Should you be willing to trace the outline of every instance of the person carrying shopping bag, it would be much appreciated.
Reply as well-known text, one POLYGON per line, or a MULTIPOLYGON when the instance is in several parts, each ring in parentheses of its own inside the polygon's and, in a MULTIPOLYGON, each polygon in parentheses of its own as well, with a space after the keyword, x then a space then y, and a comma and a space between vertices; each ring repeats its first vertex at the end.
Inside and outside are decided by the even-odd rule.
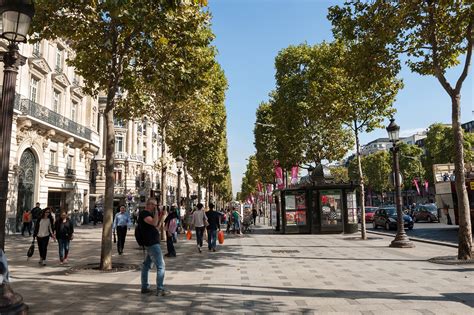
POLYGON ((198 203, 197 205, 197 209, 193 213, 191 225, 195 227, 197 243, 197 247, 200 254, 201 252, 201 248, 203 245, 203 238, 205 229, 208 223, 207 222, 207 218, 205 213, 203 209, 203 205, 202 203, 198 203))

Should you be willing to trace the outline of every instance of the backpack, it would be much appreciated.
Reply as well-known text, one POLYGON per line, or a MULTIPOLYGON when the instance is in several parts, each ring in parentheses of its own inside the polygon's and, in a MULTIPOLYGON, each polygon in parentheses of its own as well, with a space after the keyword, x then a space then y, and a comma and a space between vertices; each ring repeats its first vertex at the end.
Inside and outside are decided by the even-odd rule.
POLYGON ((140 223, 138 223, 135 228, 134 234, 136 241, 137 242, 139 246, 143 247, 144 245, 144 241, 143 236, 141 232, 140 225, 140 223))

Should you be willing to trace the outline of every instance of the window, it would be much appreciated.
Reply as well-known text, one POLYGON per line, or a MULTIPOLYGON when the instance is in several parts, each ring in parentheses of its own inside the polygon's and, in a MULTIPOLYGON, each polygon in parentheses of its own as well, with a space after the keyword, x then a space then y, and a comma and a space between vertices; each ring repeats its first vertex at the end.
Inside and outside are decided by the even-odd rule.
POLYGON ((115 186, 122 186, 122 171, 120 170, 115 170, 114 173, 114 182, 115 186))
POLYGON ((97 124, 97 113, 94 111, 93 110, 92 117, 92 127, 95 128, 96 128, 97 124))
POLYGON ((60 97, 61 97, 60 93, 55 90, 53 90, 53 106, 52 110, 55 112, 60 113, 61 108, 60 103, 60 97))
POLYGON ((123 148, 124 148, 123 144, 124 138, 123 136, 116 136, 115 139, 115 152, 123 152, 123 148))
POLYGON ((32 77, 30 83, 30 100, 36 103, 38 100, 38 94, 39 80, 35 79, 37 78, 32 77))
POLYGON ((57 166, 57 152, 52 150, 50 152, 50 165, 57 166))
POLYGON ((72 120, 76 122, 77 120, 77 109, 78 105, 76 101, 75 103, 73 100, 71 107, 71 120, 72 120))
POLYGON ((68 155, 67 158, 67 169, 73 169, 73 163, 74 157, 72 155, 68 155))
POLYGON ((33 55, 37 57, 40 57, 41 56, 40 47, 40 42, 37 42, 33 44, 33 55))
POLYGON ((63 54, 63 50, 59 48, 58 48, 56 52, 56 72, 57 72, 61 73, 62 71, 63 54))

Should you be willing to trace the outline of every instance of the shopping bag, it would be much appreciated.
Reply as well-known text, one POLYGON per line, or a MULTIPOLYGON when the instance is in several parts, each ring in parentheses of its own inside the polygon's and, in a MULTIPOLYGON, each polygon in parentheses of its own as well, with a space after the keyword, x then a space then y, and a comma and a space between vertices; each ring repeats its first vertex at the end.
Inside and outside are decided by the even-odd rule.
POLYGON ((219 244, 223 244, 224 242, 224 232, 222 231, 218 231, 218 240, 219 244))
POLYGON ((192 234, 191 230, 187 230, 186 235, 187 240, 191 240, 192 236, 192 234))
POLYGON ((35 248, 35 240, 33 237, 33 240, 27 252, 27 258, 29 258, 33 256, 35 248))

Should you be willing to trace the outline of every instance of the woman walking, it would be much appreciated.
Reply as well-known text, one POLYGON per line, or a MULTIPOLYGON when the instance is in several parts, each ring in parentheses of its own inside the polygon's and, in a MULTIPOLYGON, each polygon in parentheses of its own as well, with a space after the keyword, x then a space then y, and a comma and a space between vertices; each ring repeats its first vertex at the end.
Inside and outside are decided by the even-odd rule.
POLYGON ((69 244, 73 237, 74 230, 73 225, 67 214, 66 210, 62 210, 60 214, 60 218, 55 222, 55 235, 58 242, 59 248, 59 254, 60 264, 66 263, 68 262, 69 244))
POLYGON ((176 207, 172 206, 169 210, 168 214, 164 222, 165 224, 165 228, 167 235, 166 241, 167 243, 167 254, 165 254, 165 257, 176 257, 176 252, 173 241, 174 235, 176 231, 177 227, 177 218, 176 207))
POLYGON ((203 245, 203 237, 205 228, 207 224, 207 218, 204 211, 203 210, 203 204, 199 203, 198 202, 197 207, 197 208, 194 212, 192 218, 192 222, 191 224, 195 227, 197 243, 197 247, 200 254, 201 252, 201 248, 203 245))
POLYGON ((33 237, 36 237, 40 256, 39 265, 46 266, 47 249, 49 242, 49 238, 52 237, 55 239, 54 234, 54 223, 53 218, 51 213, 53 209, 50 207, 46 207, 41 213, 40 218, 35 226, 33 237))

